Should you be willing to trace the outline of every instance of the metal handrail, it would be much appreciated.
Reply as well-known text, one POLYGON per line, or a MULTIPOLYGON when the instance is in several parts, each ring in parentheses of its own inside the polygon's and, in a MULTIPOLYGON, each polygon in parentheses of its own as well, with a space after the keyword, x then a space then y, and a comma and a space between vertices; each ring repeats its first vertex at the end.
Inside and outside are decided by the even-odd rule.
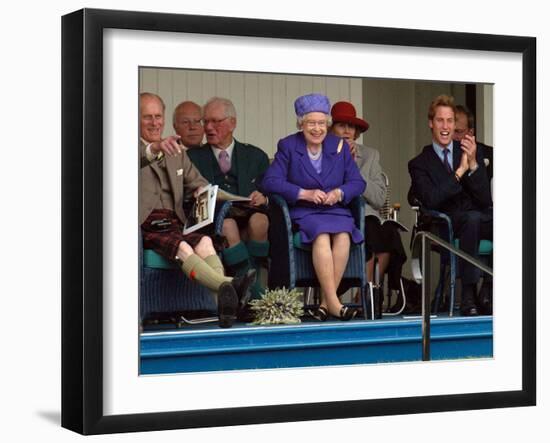
POLYGON ((430 316, 431 312, 430 293, 430 251, 431 253, 430 242, 434 243, 465 260, 476 267, 489 275, 493 276, 493 270, 480 261, 438 237, 426 231, 418 231, 412 241, 412 251, 411 268, 414 280, 422 285, 422 361, 430 361, 430 316))

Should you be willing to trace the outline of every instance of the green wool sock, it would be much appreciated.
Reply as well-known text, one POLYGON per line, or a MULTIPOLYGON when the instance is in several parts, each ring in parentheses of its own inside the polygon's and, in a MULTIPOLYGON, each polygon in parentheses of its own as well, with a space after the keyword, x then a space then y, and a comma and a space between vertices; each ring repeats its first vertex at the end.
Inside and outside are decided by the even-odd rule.
POLYGON ((191 254, 182 264, 181 267, 183 271, 190 279, 195 281, 213 291, 217 291, 223 282, 231 282, 233 278, 225 277, 208 265, 208 263, 195 254, 191 254))
POLYGON ((269 241, 261 241, 263 242, 253 240, 249 240, 246 245, 250 256, 255 257, 263 258, 268 256, 270 244, 269 241))
POLYGON ((251 266, 250 259, 247 247, 243 242, 240 242, 235 245, 229 248, 223 249, 223 255, 224 263, 238 276, 245 274, 251 266))

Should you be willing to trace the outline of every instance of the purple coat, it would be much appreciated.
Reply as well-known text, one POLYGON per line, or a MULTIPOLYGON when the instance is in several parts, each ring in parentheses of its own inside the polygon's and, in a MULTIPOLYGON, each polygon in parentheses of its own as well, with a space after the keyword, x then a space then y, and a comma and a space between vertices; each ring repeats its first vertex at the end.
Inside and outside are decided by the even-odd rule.
POLYGON ((347 206, 352 199, 362 194, 365 188, 366 184, 349 152, 349 147, 346 142, 338 153, 338 148, 341 138, 329 133, 323 142, 322 165, 321 174, 317 173, 310 160, 307 151, 305 138, 301 131, 281 139, 273 162, 264 175, 261 188, 264 193, 272 193, 281 195, 288 202, 291 220, 299 226, 303 243, 310 243, 321 233, 328 233, 349 232, 354 243, 360 243, 364 238, 356 227, 351 212, 347 206), (343 201, 332 206, 318 205, 297 199, 300 189, 320 189, 327 192, 339 187, 344 193, 343 201))

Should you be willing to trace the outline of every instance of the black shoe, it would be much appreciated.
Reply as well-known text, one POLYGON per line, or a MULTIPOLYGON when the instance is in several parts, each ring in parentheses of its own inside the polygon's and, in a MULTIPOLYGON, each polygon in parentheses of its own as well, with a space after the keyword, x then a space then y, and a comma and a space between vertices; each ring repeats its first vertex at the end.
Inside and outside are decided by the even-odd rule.
POLYGON ((231 283, 235 290, 237 294, 239 302, 239 307, 243 308, 247 305, 249 300, 251 296, 250 288, 256 279, 256 269, 249 269, 246 273, 240 276, 234 277, 231 283))
POLYGON ((219 287, 217 295, 218 309, 218 323, 220 328, 230 328, 236 319, 238 307, 238 298, 235 289, 231 283, 225 282, 219 287))
POLYGON ((245 305, 247 306, 241 307, 238 310, 237 317, 237 321, 245 323, 249 323, 253 322, 255 318, 255 314, 250 307, 250 305, 245 305))
POLYGON ((348 307, 349 306, 342 306, 340 310, 338 319, 342 321, 348 321, 356 317, 358 312, 356 309, 348 307))
POLYGON ((477 305, 482 315, 492 315, 493 310, 492 301, 492 285, 488 284, 483 284, 479 292, 477 305))
POLYGON ((460 309, 461 315, 466 316, 475 316, 479 315, 475 302, 475 292, 476 288, 474 284, 464 285, 462 292, 461 308, 460 309))
POLYGON ((315 319, 321 322, 325 322, 328 318, 329 317, 328 310, 321 306, 319 308, 314 311, 312 310, 308 310, 308 314, 315 319))
POLYGON ((476 306, 469 306, 471 307, 461 308, 461 312, 460 310, 462 316, 478 316, 479 314, 479 313, 476 306))

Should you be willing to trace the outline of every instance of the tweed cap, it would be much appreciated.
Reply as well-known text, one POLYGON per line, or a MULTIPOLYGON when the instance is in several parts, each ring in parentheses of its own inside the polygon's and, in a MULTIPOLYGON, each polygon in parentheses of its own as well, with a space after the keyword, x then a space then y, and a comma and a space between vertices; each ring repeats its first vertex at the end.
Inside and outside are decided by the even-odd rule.
POLYGON ((296 114, 299 118, 311 112, 321 112, 326 114, 330 114, 330 108, 331 108, 329 100, 325 95, 319 94, 313 93, 315 94, 310 94, 299 97, 296 99, 294 105, 296 114))

